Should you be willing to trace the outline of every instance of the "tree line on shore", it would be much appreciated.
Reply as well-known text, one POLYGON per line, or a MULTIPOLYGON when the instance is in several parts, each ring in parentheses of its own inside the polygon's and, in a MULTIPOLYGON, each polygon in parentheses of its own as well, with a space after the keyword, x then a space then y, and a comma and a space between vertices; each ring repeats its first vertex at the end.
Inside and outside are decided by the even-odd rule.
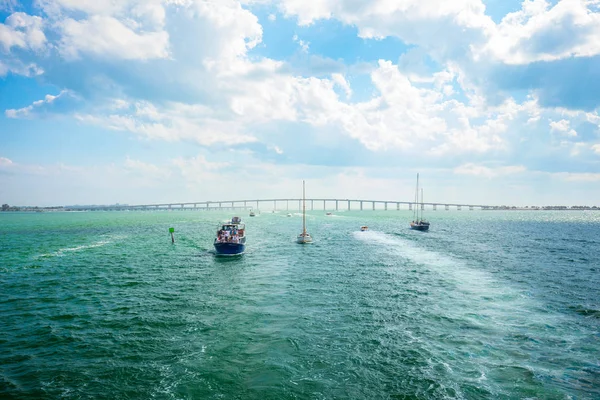
POLYGON ((5 212, 16 211, 57 211, 62 210, 65 208, 62 206, 40 207, 36 206, 9 206, 11 205, 4 203, 6 204, 2 204, 1 211, 5 212))

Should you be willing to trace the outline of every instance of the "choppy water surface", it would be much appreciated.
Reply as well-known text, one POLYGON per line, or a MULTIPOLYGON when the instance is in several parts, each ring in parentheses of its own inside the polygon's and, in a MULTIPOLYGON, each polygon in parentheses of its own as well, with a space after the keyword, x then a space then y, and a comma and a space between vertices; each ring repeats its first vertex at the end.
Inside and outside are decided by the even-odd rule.
POLYGON ((194 398, 201 399, 372 398, 477 398, 600 399, 600 212, 430 212, 431 232, 408 231, 409 211, 341 212, 329 217, 315 210, 306 219, 316 243, 304 246, 293 243, 301 224, 298 213, 289 219, 284 212, 243 218, 247 224, 248 250, 243 257, 221 259, 212 255, 212 239, 218 222, 234 215, 228 212, 0 213, 0 398, 194 398), (176 244, 171 244, 168 227, 175 227, 176 244), (360 225, 370 225, 370 232, 359 232, 360 225))

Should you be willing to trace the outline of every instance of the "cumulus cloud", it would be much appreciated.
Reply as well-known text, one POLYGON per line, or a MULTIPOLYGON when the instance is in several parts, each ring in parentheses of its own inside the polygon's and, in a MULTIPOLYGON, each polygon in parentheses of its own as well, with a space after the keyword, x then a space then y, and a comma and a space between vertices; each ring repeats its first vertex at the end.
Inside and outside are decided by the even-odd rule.
POLYGON ((563 119, 559 121, 553 121, 551 120, 549 126, 550 124, 551 131, 555 132, 559 132, 565 134, 566 136, 573 137, 577 137, 577 133, 574 129, 570 129, 570 121, 565 119, 563 119))
MULTIPOLYGON (((587 3, 568 0, 571 9, 541 1, 526 1, 521 11, 509 15, 497 25, 487 16, 481 0, 438 2, 430 0, 314 1, 280 0, 280 11, 306 27, 323 19, 335 19, 356 27, 360 36, 368 40, 394 36, 413 48, 398 60, 382 59, 362 70, 323 56, 294 54, 311 61, 304 70, 287 61, 261 57, 262 26, 246 2, 189 0, 144 2, 140 0, 112 1, 39 0, 43 17, 20 15, 2 25, 0 48, 19 55, 22 74, 44 73, 44 80, 81 97, 81 106, 69 111, 81 123, 132 134, 144 140, 185 141, 203 146, 261 148, 272 157, 293 159, 295 148, 282 140, 302 133, 318 146, 327 141, 355 145, 357 154, 403 156, 415 152, 460 165, 455 172, 460 175, 498 177, 518 172, 519 166, 494 168, 477 164, 493 157, 515 157, 526 148, 534 157, 541 144, 579 155, 592 154, 592 138, 583 139, 580 121, 600 126, 600 119, 592 106, 600 100, 594 89, 600 79, 593 79, 594 45, 587 33, 595 35, 596 17, 587 3), (568 114, 578 102, 587 101, 588 113, 568 114), (526 100, 514 101, 512 91, 525 90, 526 100), (550 79, 565 65, 569 78, 550 79), (27 58, 22 51, 30 55, 44 50, 44 57, 27 58), (554 43, 544 47, 543 37, 554 43), (354 85, 357 74, 363 82, 354 85)), ((66 93, 40 100, 26 107, 5 110, 6 117, 30 119, 69 97, 66 93)), ((156 166, 128 158, 124 166, 131 172, 157 172, 156 166)), ((172 166, 213 172, 202 158, 194 161, 182 159, 172 166)), ((0 76, 17 70, 16 58, 0 60, 0 76)), ((295 35, 295 43, 308 52, 309 44, 295 35)), ((347 156, 349 164, 362 157, 347 156)))
POLYGON ((168 47, 169 40, 168 33, 164 31, 150 32, 137 32, 113 17, 95 15, 86 20, 78 21, 68 18, 60 22, 60 29, 62 33, 62 37, 59 49, 62 55, 69 59, 78 58, 81 52, 93 55, 126 59, 134 59, 145 60, 155 58, 165 58, 169 56, 168 47))
POLYGON ((242 126, 234 121, 218 119, 210 108, 199 105, 190 105, 178 103, 172 103, 160 108, 150 102, 140 101, 131 104, 118 100, 114 100, 107 110, 95 110, 95 114, 77 114, 76 118, 83 123, 97 125, 112 130, 129 132, 146 139, 171 141, 190 141, 207 146, 222 143, 231 145, 254 142, 255 138, 243 130, 242 126))
POLYGON ((43 49, 46 45, 47 39, 42 29, 43 21, 41 17, 35 16, 31 16, 22 12, 16 12, 7 17, 4 24, 0 23, 0 46, 5 52, 9 52, 13 47, 38 51, 43 49))
POLYGON ((598 37, 600 33, 600 13, 594 6, 595 2, 580 0, 565 0, 553 5, 544 0, 525 0, 520 11, 509 14, 497 25, 486 13, 482 0, 466 0, 442 2, 433 0, 376 0, 367 2, 318 0, 308 2, 301 0, 280 0, 282 11, 288 16, 296 17, 300 25, 309 25, 320 19, 335 19, 357 28, 361 37, 372 38, 396 37, 422 51, 440 64, 453 67, 464 90, 475 92, 495 104, 509 98, 511 90, 535 90, 542 105, 592 109, 600 105, 600 80, 596 72, 600 70, 598 37))
POLYGON ((563 0, 556 3, 552 8, 547 0, 525 0, 520 11, 509 14, 502 19, 488 42, 481 51, 482 54, 491 55, 509 64, 527 64, 538 61, 552 61, 572 57, 588 57, 600 54, 600 45, 597 39, 600 35, 600 13, 594 12, 589 7, 594 3, 583 0, 563 0))

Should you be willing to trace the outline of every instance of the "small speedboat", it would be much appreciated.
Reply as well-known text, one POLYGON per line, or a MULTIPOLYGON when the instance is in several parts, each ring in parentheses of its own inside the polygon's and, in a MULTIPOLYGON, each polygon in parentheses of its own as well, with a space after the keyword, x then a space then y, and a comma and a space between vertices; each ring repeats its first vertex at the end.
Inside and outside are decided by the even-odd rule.
POLYGON ((361 225, 360 230, 364 232, 364 231, 368 231, 368 226, 362 226, 361 225))
POLYGON ((250 217, 254 217, 256 215, 252 210, 249 214, 250 217))
POLYGON ((214 245, 217 255, 231 256, 243 254, 245 250, 246 239, 245 232, 245 224, 242 224, 240 217, 233 217, 231 221, 220 225, 216 237, 214 241, 214 245))
POLYGON ((327 217, 328 216, 331 216, 332 214, 332 212, 326 212, 327 217))
POLYGON ((289 213, 288 212, 287 217, 292 217, 292 215, 293 214, 289 213))

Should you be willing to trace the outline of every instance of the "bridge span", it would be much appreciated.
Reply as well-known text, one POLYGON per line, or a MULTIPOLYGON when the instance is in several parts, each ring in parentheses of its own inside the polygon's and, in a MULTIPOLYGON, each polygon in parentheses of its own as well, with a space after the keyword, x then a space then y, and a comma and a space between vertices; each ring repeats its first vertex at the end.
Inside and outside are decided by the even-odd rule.
MULTIPOLYGON (((270 210, 287 211, 302 210, 302 198, 280 198, 278 199, 257 199, 235 200, 190 202, 130 205, 126 204, 83 206, 65 206, 66 210, 187 210, 234 210, 238 209, 245 210, 270 210)), ((342 210, 399 210, 403 209, 412 210, 416 203, 412 202, 387 200, 342 199, 327 198, 306 198, 307 210, 337 211, 342 210)), ((455 209, 460 211, 463 207, 470 210, 479 209, 494 209, 499 207, 494 206, 475 204, 465 204, 427 202, 417 204, 423 209, 437 210, 438 207, 442 207, 446 210, 455 209)))

